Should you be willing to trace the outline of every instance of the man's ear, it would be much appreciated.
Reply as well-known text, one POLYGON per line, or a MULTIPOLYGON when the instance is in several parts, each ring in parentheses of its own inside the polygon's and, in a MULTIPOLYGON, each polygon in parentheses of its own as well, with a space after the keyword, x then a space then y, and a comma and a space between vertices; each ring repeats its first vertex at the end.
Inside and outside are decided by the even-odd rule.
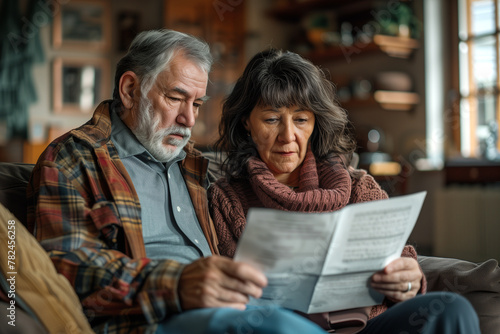
POLYGON ((127 109, 133 108, 134 104, 137 99, 139 95, 139 81, 137 76, 133 71, 128 71, 123 73, 120 79, 119 84, 119 93, 123 106, 127 109))

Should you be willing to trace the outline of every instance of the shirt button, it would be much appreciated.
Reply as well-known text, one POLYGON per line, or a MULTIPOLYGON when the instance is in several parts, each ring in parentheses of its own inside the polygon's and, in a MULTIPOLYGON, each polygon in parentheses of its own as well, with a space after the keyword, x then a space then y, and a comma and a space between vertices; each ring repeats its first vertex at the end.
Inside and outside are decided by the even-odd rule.
POLYGON ((177 207, 177 211, 180 212, 181 212, 181 209, 178 205, 177 207))
POLYGON ((169 179, 171 178, 169 177, 171 177, 169 173, 167 174, 169 179))
POLYGON ((196 239, 194 240, 196 244, 199 244, 199 241, 196 239))
POLYGON ((151 161, 152 158, 151 157, 147 157, 149 158, 147 159, 151 161))

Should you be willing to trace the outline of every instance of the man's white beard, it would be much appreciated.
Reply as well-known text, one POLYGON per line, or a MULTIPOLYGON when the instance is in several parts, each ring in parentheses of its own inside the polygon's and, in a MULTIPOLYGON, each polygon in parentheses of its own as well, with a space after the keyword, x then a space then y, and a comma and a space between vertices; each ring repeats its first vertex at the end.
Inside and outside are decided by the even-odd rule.
POLYGON ((180 126, 174 125, 165 129, 157 129, 160 122, 160 118, 159 115, 153 116, 153 106, 147 97, 141 97, 139 104, 138 117, 136 126, 132 130, 132 131, 139 141, 155 159, 161 162, 168 162, 177 156, 190 139, 191 133, 190 129, 180 126), (171 134, 179 134, 183 135, 183 139, 169 138, 165 138, 171 134), (170 145, 175 146, 175 148, 168 148, 164 146, 164 141, 170 145))

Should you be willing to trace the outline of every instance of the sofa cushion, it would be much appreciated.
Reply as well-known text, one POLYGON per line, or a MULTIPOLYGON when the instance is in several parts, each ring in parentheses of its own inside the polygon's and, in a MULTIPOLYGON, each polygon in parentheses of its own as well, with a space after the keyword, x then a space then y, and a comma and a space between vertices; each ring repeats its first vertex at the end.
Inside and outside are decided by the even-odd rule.
POLYGON ((26 189, 34 164, 10 163, 0 162, 0 203, 6 207, 11 212, 24 224, 26 224, 26 189))

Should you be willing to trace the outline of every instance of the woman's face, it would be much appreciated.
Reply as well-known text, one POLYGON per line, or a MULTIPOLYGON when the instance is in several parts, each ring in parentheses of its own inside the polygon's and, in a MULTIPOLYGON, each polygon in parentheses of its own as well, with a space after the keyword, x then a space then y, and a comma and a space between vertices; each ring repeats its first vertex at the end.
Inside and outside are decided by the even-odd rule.
POLYGON ((246 130, 250 132, 252 138, 255 144, 260 157, 266 164, 275 177, 282 183, 291 186, 297 186, 298 179, 300 168, 298 168, 304 160, 310 138, 314 128, 315 118, 313 112, 295 107, 284 107, 277 109, 267 106, 256 106, 249 115, 249 117, 244 123, 246 130))

